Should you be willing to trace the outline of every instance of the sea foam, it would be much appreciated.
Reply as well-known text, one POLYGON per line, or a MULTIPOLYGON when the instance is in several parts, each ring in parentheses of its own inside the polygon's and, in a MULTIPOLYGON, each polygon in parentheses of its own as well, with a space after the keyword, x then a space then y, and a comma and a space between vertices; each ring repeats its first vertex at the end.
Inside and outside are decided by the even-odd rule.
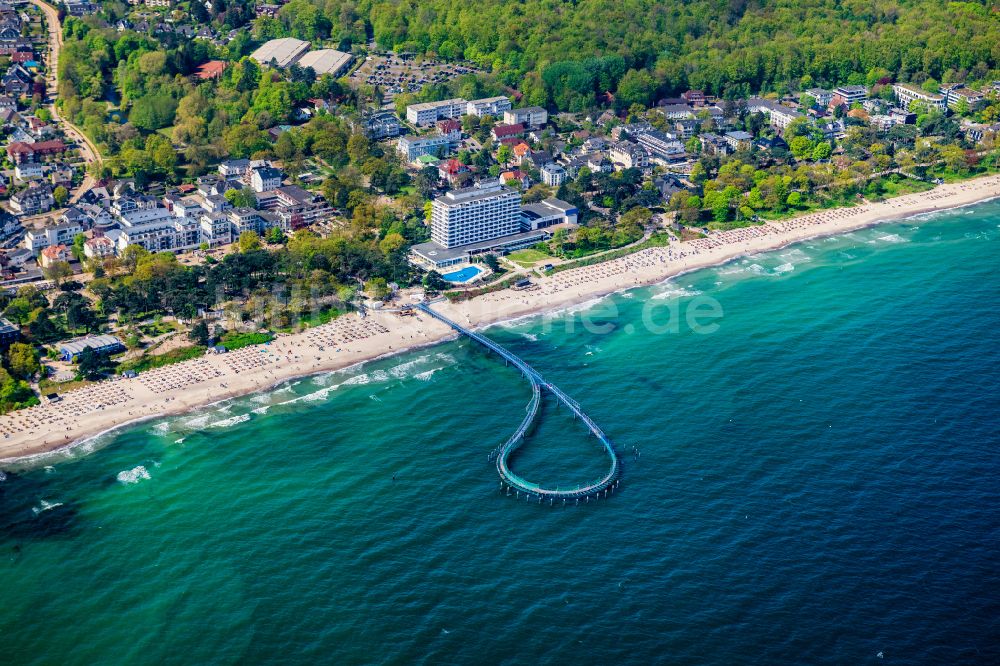
POLYGON ((124 484, 135 484, 142 480, 147 480, 151 478, 147 470, 144 466, 140 465, 128 470, 124 470, 119 472, 116 477, 118 481, 124 484))

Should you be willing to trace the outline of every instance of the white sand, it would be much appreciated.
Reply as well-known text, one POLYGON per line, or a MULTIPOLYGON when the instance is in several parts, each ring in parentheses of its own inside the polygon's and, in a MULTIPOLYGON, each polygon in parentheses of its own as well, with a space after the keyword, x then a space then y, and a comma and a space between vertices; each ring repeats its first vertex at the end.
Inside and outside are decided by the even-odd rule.
MULTIPOLYGON (((8 460, 54 450, 86 437, 140 419, 187 412, 196 407, 262 389, 296 377, 338 369, 447 338, 453 334, 445 325, 424 315, 403 318, 393 313, 375 313, 364 319, 355 313, 301 333, 281 336, 269 345, 248 348, 221 355, 210 355, 144 373, 134 379, 114 379, 66 393, 61 402, 47 403, 0 417, 0 460, 8 460)), ((989 176, 865 206, 820 212, 777 223, 714 234, 708 238, 643 250, 631 255, 592 266, 563 271, 546 278, 536 278, 537 289, 495 292, 463 303, 441 303, 434 307, 459 323, 478 326, 579 303, 620 290, 658 283, 680 273, 722 263, 740 256, 774 249, 812 237, 841 233, 885 221, 965 205, 1000 196, 1000 176, 989 176)))

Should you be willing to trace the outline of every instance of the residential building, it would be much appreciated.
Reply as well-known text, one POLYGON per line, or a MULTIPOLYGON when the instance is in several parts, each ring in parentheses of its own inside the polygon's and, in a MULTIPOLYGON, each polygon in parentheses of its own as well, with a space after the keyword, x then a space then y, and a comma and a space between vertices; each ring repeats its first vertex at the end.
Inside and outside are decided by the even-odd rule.
POLYGON ((200 242, 201 232, 199 220, 195 218, 176 218, 166 207, 155 207, 135 210, 120 215, 121 234, 116 242, 119 253, 129 245, 138 245, 151 252, 188 250, 197 247, 200 242))
POLYGON ((466 106, 466 114, 481 117, 485 115, 489 115, 495 117, 499 117, 506 111, 510 110, 512 105, 509 99, 503 96, 493 97, 469 101, 466 106))
POLYGON ((843 85, 836 88, 834 92, 837 95, 849 106, 868 98, 868 92, 866 87, 861 85, 843 85))
POLYGON ((262 192, 276 189, 281 186, 283 175, 281 171, 270 166, 262 166, 251 170, 250 175, 250 185, 255 192, 262 192))
POLYGON ((71 245, 76 235, 83 233, 84 229, 82 225, 76 222, 67 221, 62 223, 45 227, 41 229, 32 229, 27 231, 24 241, 24 245, 35 257, 45 248, 60 244, 71 245))
POLYGON ((986 99, 986 95, 980 91, 965 87, 964 84, 953 84, 955 85, 942 86, 941 91, 944 96, 947 107, 953 111, 958 109, 963 103, 969 110, 973 109, 976 104, 986 99))
POLYGON ((201 242, 213 248, 233 242, 232 227, 228 214, 221 212, 205 212, 199 218, 199 224, 201 232, 201 242))
POLYGON ((701 146, 703 152, 710 155, 717 155, 721 156, 731 153, 731 148, 724 138, 716 134, 710 133, 700 134, 699 139, 701 146))
POLYGON ((664 162, 673 162, 685 158, 686 154, 682 143, 660 131, 655 131, 641 133, 635 136, 636 141, 648 154, 650 158, 664 162))
POLYGON ((544 184, 550 187, 558 187, 567 181, 567 172, 563 167, 555 163, 549 163, 543 165, 540 169, 541 176, 544 184))
POLYGON ((411 162, 424 155, 444 156, 451 152, 453 146, 451 141, 447 136, 437 135, 428 135, 426 136, 403 136, 398 139, 397 150, 407 162, 411 162))
POLYGON ((15 165, 14 176, 21 181, 27 181, 42 178, 44 172, 44 168, 41 164, 34 162, 23 162, 15 165))
POLYGON ((944 96, 937 94, 927 92, 917 86, 903 83, 898 83, 893 85, 893 91, 901 107, 908 109, 912 103, 917 102, 933 109, 944 110, 946 107, 944 96))
POLYGON ((546 125, 548 116, 547 112, 543 107, 536 106, 515 109, 511 109, 504 112, 503 117, 504 124, 509 125, 521 124, 526 127, 534 128, 538 128, 546 125))
POLYGON ((277 204, 271 211, 276 215, 272 218, 265 214, 261 214, 262 232, 273 226, 278 226, 284 231, 292 231, 308 226, 332 216, 334 211, 327 201, 321 196, 308 191, 298 186, 290 185, 275 189, 277 204))
POLYGON ((462 123, 457 119, 445 119, 437 122, 438 133, 443 136, 447 137, 452 142, 457 143, 461 141, 462 135, 462 123))
POLYGON ((463 179, 464 175, 470 173, 469 167, 456 159, 448 159, 439 163, 438 168, 439 177, 443 180, 454 186, 458 180, 463 179))
POLYGON ((399 120, 394 113, 388 112, 380 112, 371 115, 364 119, 362 128, 362 132, 370 139, 377 140, 388 138, 394 138, 399 136, 401 130, 401 126, 399 120))
POLYGON ((113 240, 105 235, 99 237, 91 238, 84 242, 83 250, 84 256, 90 259, 112 257, 115 253, 115 244, 113 240))
POLYGON ((679 138, 684 139, 688 139, 696 135, 699 123, 698 119, 688 118, 684 118, 682 119, 677 119, 674 123, 674 129, 679 138))
POLYGON ((227 66, 226 61, 216 60, 212 60, 197 66, 195 75, 198 79, 203 81, 210 80, 215 80, 220 79, 227 66))
POLYGON ((14 194, 9 201, 10 208, 13 212, 25 215, 33 215, 47 212, 54 207, 55 201, 52 195, 52 190, 49 185, 33 182, 29 187, 14 194))
POLYGON ((759 98, 753 98, 747 101, 747 110, 751 113, 763 113, 768 119, 769 124, 780 131, 785 129, 795 120, 807 117, 802 114, 792 109, 771 100, 759 98))
POLYGON ((669 120, 674 120, 688 118, 694 118, 695 114, 691 107, 686 104, 668 104, 670 105, 657 106, 655 110, 669 120))
POLYGON ((805 94, 816 100, 816 105, 824 108, 829 106, 834 95, 834 92, 821 88, 812 88, 805 91, 805 94))
POLYGON ((43 268, 48 268, 58 262, 67 262, 73 257, 67 245, 60 244, 47 247, 42 250, 39 257, 39 265, 43 268))
POLYGON ((40 158, 46 156, 61 153, 66 150, 66 145, 60 140, 50 140, 31 143, 17 141, 11 142, 7 147, 7 151, 8 155, 15 164, 30 161, 36 161, 40 158))
POLYGON ((431 229, 432 240, 443 248, 450 248, 475 243, 518 233, 520 229, 519 214, 521 195, 518 191, 504 187, 498 181, 487 181, 465 189, 453 190, 434 200, 432 204, 431 229))
POLYGON ((501 141, 508 139, 519 138, 523 136, 525 128, 522 124, 516 124, 512 125, 498 125, 494 126, 491 133, 494 140, 497 141, 501 141))
POLYGON ((697 90, 689 90, 684 93, 681 96, 688 105, 700 107, 705 105, 706 101, 706 98, 703 91, 697 90))
POLYGON ((248 173, 250 166, 250 160, 246 159, 230 159, 219 164, 218 169, 218 173, 223 177, 227 179, 241 179, 248 173))
POLYGON ((609 157, 614 164, 626 169, 631 168, 644 169, 649 166, 649 156, 644 148, 630 141, 620 141, 613 144, 609 151, 609 157))
POLYGON ((418 126, 431 125, 444 118, 460 118, 467 110, 468 102, 460 97, 446 100, 408 105, 406 111, 407 121, 418 126))
POLYGON ((736 151, 749 149, 753 143, 753 135, 744 131, 731 131, 725 133, 723 137, 726 142, 732 150, 736 151))

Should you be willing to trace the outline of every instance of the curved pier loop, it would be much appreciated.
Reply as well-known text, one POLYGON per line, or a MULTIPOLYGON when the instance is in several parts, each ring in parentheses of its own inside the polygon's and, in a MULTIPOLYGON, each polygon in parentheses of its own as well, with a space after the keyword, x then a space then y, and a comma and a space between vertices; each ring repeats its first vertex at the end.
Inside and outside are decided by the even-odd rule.
POLYGON ((527 501, 547 502, 549 505, 586 502, 608 497, 618 486, 621 468, 620 459, 612 443, 596 423, 585 413, 577 402, 551 383, 519 357, 488 338, 462 326, 435 311, 426 303, 419 303, 415 307, 446 324, 459 333, 477 342, 515 366, 531 384, 532 395, 526 409, 526 415, 516 430, 505 442, 490 453, 489 458, 496 461, 497 469, 501 479, 501 490, 518 498, 523 494, 527 501), (508 465, 508 458, 523 442, 527 432, 538 417, 542 389, 547 391, 563 404, 570 409, 574 416, 584 423, 592 435, 596 437, 610 459, 610 465, 605 475, 599 479, 573 488, 547 488, 522 478, 513 472, 508 465))

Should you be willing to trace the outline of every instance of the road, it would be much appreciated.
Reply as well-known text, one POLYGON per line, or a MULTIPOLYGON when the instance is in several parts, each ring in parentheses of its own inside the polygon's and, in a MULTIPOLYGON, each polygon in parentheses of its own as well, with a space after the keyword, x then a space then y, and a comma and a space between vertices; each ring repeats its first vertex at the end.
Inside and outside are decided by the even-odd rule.
MULTIPOLYGON (((54 121, 61 124, 67 136, 77 144, 84 162, 88 165, 103 159, 99 149, 71 122, 60 116, 54 102, 58 93, 58 61, 62 45, 61 26, 56 8, 41 0, 28 0, 41 10, 46 18, 49 40, 49 56, 46 62, 47 78, 47 96, 50 102, 49 107, 54 121)), ((75 203, 87 191, 97 185, 97 180, 86 172, 80 186, 71 193, 70 202, 75 203)))

